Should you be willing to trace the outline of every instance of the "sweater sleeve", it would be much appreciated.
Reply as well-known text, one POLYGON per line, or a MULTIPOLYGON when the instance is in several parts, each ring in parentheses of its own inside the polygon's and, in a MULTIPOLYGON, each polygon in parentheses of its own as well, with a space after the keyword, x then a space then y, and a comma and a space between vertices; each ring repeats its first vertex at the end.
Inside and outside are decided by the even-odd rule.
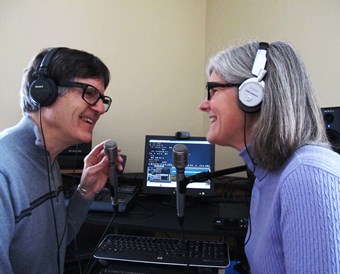
POLYGON ((14 215, 14 211, 12 207, 11 199, 8 187, 8 183, 5 176, 0 172, 0 184, 1 188, 0 195, 0 218, 1 222, 0 237, 0 265, 1 273, 11 273, 13 272, 10 261, 9 256, 9 249, 10 243, 13 237, 15 225, 14 215))
POLYGON ((282 240, 286 273, 340 273, 340 184, 339 177, 319 167, 302 164, 291 171, 285 178, 280 192, 281 208, 282 212, 280 221, 280 225, 282 232, 282 240))
POLYGON ((76 235, 87 216, 88 210, 92 202, 92 200, 87 200, 82 197, 78 191, 75 191, 75 192, 71 199, 67 209, 67 220, 68 226, 67 243, 70 243, 72 240, 76 235))

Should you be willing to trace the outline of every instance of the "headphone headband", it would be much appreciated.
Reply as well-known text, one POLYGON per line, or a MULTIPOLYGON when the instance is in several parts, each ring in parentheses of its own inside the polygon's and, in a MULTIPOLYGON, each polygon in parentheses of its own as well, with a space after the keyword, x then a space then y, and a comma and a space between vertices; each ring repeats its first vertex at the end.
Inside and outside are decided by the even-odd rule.
POLYGON ((42 60, 38 69, 37 73, 38 77, 47 77, 47 72, 48 66, 51 60, 54 56, 60 49, 61 48, 52 48, 49 52, 48 51, 42 60))
POLYGON ((252 74, 258 77, 259 77, 261 70, 265 70, 265 69, 267 58, 266 56, 269 45, 268 43, 264 42, 260 42, 259 44, 259 48, 256 55, 253 65, 252 70, 252 74))

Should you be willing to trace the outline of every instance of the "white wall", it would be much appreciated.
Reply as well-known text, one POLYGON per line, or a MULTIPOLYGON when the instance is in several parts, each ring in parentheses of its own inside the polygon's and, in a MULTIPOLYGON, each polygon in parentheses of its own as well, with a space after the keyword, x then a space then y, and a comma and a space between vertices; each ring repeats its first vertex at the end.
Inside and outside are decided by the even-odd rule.
MULTIPOLYGON (((0 61, 0 94, 2 101, 0 120, 0 130, 13 125, 20 119, 19 93, 22 71, 34 55, 43 48, 53 46, 65 46, 87 50, 101 58, 111 70, 112 79, 106 93, 114 98, 112 108, 97 124, 94 135, 94 144, 108 138, 116 140, 128 157, 126 172, 142 172, 144 135, 149 134, 173 134, 179 130, 186 130, 197 136, 204 136, 208 127, 208 120, 205 115, 199 112, 198 105, 204 96, 205 66, 207 58, 228 45, 253 38, 270 42, 279 39, 288 40, 299 50, 309 69, 322 106, 340 106, 340 83, 337 79, 340 61, 340 38, 338 34, 340 23, 340 0, 334 0, 178 0, 62 0, 58 1, 20 0, 0 0, 0 34, 1 40, 0 61)), ((217 169, 238 165, 242 163, 235 150, 224 148, 217 148, 217 169)))
MULTIPOLYGON (((207 35, 206 54, 207 58, 226 46, 236 43, 246 41, 251 38, 256 38, 261 41, 271 42, 277 40, 284 40, 292 43, 302 56, 311 75, 321 107, 334 106, 340 106, 340 82, 338 78, 340 74, 340 37, 339 33, 340 19, 340 0, 229 0, 207 0, 207 26, 206 31, 207 35)), ((231 166, 242 163, 236 151, 227 148, 217 148, 217 162, 223 166, 231 166)), ((208 129, 208 120, 204 117, 203 132, 208 129)))
POLYGON ((145 134, 174 134, 179 130, 187 130, 193 135, 202 135, 202 115, 197 107, 203 96, 205 77, 203 71, 205 60, 205 0, 103 0, 99 1, 89 0, 62 0, 58 1, 20 0, 0 0, 0 34, 1 38, 0 63, 2 109, 0 119, 0 130, 15 124, 22 117, 18 104, 22 71, 34 55, 43 48, 53 46, 65 46, 87 50, 101 58, 111 71, 112 79, 107 92, 113 99, 113 104, 109 112, 101 118, 95 129, 93 144, 109 138, 116 140, 128 157, 126 172, 142 172, 145 134))

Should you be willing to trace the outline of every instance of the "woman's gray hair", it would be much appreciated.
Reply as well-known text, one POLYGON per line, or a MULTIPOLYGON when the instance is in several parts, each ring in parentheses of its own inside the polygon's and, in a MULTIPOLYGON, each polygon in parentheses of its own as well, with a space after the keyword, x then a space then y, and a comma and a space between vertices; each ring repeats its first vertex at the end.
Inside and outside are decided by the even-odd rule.
MULTIPOLYGON (((312 84, 306 68, 302 60, 292 46, 285 42, 277 41, 269 45, 267 57, 264 94, 261 108, 257 120, 253 126, 249 146, 254 162, 259 166, 270 171, 279 169, 298 148, 304 145, 311 144, 330 147, 326 134, 326 130, 321 111, 318 105, 312 84)), ((235 83, 240 83, 253 76, 251 72, 253 63, 259 46, 257 41, 250 42, 221 51, 209 61, 206 74, 210 75, 214 70, 222 78, 228 82, 235 83)))

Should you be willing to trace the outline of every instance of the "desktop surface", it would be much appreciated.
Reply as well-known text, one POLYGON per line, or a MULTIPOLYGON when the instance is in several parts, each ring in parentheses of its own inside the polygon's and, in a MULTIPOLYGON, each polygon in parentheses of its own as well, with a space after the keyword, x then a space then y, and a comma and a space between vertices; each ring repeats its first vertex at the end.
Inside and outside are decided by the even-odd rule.
MULTIPOLYGON (((245 229, 226 230, 225 227, 216 227, 216 217, 222 217, 221 211, 225 215, 225 209, 221 210, 221 197, 212 198, 192 197, 186 197, 185 202, 184 220, 183 229, 179 224, 176 207, 176 195, 152 195, 143 193, 138 191, 133 203, 129 209, 124 212, 114 215, 112 211, 90 210, 87 218, 77 238, 78 252, 71 252, 69 258, 74 256, 83 258, 84 260, 92 257, 96 247, 104 235, 104 231, 106 230, 105 234, 124 234, 157 237, 181 238, 188 239, 211 240, 215 241, 224 240, 231 241, 230 260, 238 260, 244 258, 243 244, 246 232, 245 229), (113 218, 113 222, 108 226, 108 225, 113 218), (79 247, 85 245, 85 249, 79 247)), ((111 264, 117 265, 121 262, 111 262, 108 266, 107 272, 101 273, 118 273, 111 269, 111 264)), ((201 270, 195 269, 193 273, 218 273, 216 272, 196 272, 201 270)), ((160 269, 162 266, 144 266, 144 267, 160 269)), ((238 181, 237 179, 231 179, 229 186, 238 181)), ((126 183, 131 184, 133 180, 129 179, 126 183)), ((142 273, 144 272, 131 272, 129 273, 142 273)), ((224 196, 222 202, 226 202, 224 196)), ((169 266, 163 266, 164 270, 169 266)), ((235 196, 237 201, 239 196, 235 196)))
MULTIPOLYGON (((155 231, 166 232, 177 232, 181 230, 178 220, 176 206, 176 202, 174 197, 169 197, 149 196, 139 195, 134 202, 134 206, 123 214, 117 214, 113 222, 114 226, 121 227, 148 229, 155 231)), ((186 201, 183 231, 190 232, 211 233, 214 229, 214 218, 218 213, 218 205, 212 204, 206 204, 196 199, 190 199, 186 201)), ((106 224, 112 217, 112 213, 106 213, 96 214, 99 212, 90 212, 87 221, 90 222, 106 224)))

